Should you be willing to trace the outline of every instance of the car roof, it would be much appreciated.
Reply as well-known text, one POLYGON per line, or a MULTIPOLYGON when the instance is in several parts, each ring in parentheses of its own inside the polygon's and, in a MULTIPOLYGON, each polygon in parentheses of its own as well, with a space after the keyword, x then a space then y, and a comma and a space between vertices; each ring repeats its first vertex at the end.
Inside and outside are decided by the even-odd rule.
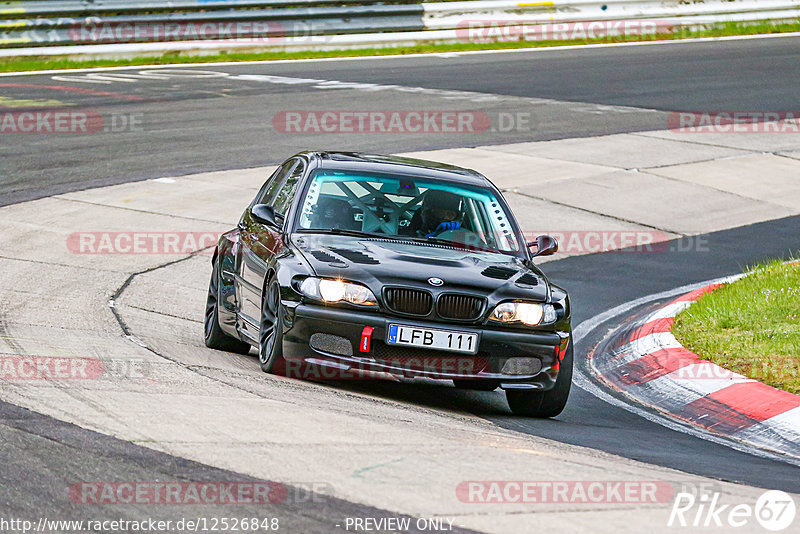
POLYGON ((317 168, 337 170, 364 171, 380 173, 396 173, 486 187, 491 187, 490 181, 481 174, 473 170, 433 161, 395 156, 352 152, 330 151, 310 151, 299 154, 307 157, 315 163, 317 168))

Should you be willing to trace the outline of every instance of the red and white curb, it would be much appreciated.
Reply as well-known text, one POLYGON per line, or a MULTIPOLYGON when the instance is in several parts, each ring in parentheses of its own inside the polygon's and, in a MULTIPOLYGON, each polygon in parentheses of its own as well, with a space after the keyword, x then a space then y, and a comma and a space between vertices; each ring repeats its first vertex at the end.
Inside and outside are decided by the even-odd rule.
POLYGON ((601 354, 593 354, 589 363, 593 373, 612 388, 637 401, 704 430, 760 448, 773 451, 800 459, 800 396, 780 390, 731 371, 701 358, 681 345, 671 333, 675 316, 708 292, 723 284, 714 283, 684 294, 626 328, 615 333, 609 349, 601 354))

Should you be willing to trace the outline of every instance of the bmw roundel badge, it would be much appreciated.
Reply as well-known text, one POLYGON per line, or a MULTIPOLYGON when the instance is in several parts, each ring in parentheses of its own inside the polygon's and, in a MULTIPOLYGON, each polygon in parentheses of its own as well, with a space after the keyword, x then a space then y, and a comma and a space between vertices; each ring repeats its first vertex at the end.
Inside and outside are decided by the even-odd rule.
POLYGON ((432 285, 433 286, 442 286, 444 282, 441 278, 432 277, 428 279, 428 283, 432 285))

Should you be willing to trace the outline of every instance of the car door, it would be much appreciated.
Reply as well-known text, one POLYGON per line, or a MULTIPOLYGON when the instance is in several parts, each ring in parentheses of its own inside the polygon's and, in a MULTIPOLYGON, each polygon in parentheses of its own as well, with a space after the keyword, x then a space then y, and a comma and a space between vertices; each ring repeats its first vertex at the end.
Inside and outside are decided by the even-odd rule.
POLYGON ((270 197, 274 196, 286 177, 298 162, 293 158, 281 165, 265 183, 244 213, 238 225, 240 234, 236 265, 236 281, 235 286, 238 305, 238 327, 241 332, 256 339, 258 335, 258 324, 260 317, 260 287, 256 287, 249 283, 244 274, 252 269, 245 269, 245 265, 254 263, 256 258, 251 257, 261 247, 254 244, 258 242, 258 234, 261 230, 251 216, 251 210, 254 205, 266 202, 270 197))
POLYGON ((299 158, 294 158, 286 162, 245 212, 240 225, 241 231, 241 256, 239 277, 240 297, 240 312, 242 316, 241 330, 250 337, 257 340, 260 327, 261 299, 267 272, 274 262, 274 257, 284 249, 283 232, 284 218, 294 196, 294 190, 305 170, 305 162, 299 158), (276 225, 272 226, 260 223, 254 220, 251 214, 252 207, 260 203, 271 205, 275 212, 276 225))

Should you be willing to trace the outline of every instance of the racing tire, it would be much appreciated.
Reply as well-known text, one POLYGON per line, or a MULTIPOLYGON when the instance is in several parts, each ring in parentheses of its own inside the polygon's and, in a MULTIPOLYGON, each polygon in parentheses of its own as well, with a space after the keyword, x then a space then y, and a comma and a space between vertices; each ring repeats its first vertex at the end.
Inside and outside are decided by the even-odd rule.
POLYGON ((241 354, 248 354, 251 348, 250 344, 233 337, 224 332, 219 323, 219 278, 218 263, 216 259, 213 264, 207 299, 204 321, 204 341, 206 346, 213 349, 241 354))
POLYGON ((554 417, 560 414, 566 405, 570 391, 573 367, 573 347, 571 342, 561 363, 559 373, 553 388, 547 391, 517 390, 510 390, 506 391, 507 402, 514 415, 538 418, 547 418, 554 417))
POLYGON ((282 328, 284 313, 280 297, 280 287, 277 280, 273 275, 267 282, 262 300, 262 306, 259 338, 258 355, 261 368, 265 373, 280 374, 285 373, 285 362, 283 356, 283 328, 282 328))

